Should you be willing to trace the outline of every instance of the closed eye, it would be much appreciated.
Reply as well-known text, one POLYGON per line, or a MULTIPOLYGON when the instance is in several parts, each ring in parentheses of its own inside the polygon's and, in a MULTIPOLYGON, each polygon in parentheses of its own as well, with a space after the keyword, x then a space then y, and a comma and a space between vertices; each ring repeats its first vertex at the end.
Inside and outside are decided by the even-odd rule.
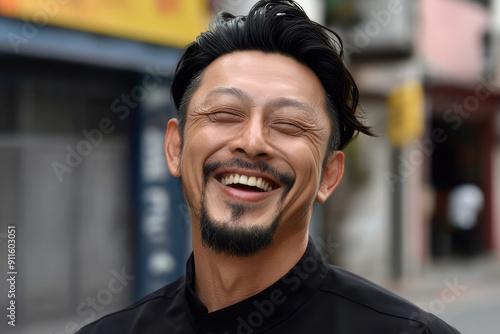
POLYGON ((302 133, 306 130, 304 128, 297 124, 289 122, 277 122, 272 124, 272 128, 278 131, 288 135, 297 135, 302 133))
POLYGON ((213 122, 228 123, 232 123, 241 122, 243 118, 242 115, 239 114, 235 112, 225 111, 218 111, 206 115, 213 122))

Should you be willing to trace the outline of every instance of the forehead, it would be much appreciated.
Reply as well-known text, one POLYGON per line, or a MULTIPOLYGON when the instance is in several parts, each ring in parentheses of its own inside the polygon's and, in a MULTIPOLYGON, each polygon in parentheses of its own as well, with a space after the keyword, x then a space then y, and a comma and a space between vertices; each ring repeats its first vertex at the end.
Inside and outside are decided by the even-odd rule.
POLYGON ((200 85, 193 94, 192 102, 202 103, 208 99, 213 98, 214 92, 232 89, 243 92, 256 105, 263 104, 273 99, 282 98, 292 99, 310 105, 317 113, 326 115, 324 88, 315 73, 309 68, 290 57, 278 54, 271 54, 258 51, 240 51, 221 56, 216 59, 207 67, 203 73, 200 85))

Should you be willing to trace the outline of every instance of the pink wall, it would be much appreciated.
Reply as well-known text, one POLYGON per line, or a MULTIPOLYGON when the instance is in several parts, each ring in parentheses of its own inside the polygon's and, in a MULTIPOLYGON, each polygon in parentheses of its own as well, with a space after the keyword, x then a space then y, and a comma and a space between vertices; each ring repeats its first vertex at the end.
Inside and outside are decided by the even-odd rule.
POLYGON ((488 25, 489 16, 485 9, 480 5, 462 0, 420 0, 417 44, 417 54, 424 62, 432 77, 448 78, 468 81, 477 79, 481 74, 483 63, 483 35, 488 25))

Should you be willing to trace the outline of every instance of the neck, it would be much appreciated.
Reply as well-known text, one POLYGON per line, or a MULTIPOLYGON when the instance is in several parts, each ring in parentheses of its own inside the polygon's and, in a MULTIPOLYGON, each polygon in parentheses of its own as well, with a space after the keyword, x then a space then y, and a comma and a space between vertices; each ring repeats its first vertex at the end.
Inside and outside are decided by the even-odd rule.
POLYGON ((248 257, 236 257, 218 253, 202 245, 200 234, 193 235, 193 247, 195 263, 195 291, 197 295, 210 312, 230 306, 248 298, 262 291, 280 279, 299 261, 306 249, 308 241, 307 231, 287 236, 286 240, 275 239, 269 248, 256 255, 248 257))

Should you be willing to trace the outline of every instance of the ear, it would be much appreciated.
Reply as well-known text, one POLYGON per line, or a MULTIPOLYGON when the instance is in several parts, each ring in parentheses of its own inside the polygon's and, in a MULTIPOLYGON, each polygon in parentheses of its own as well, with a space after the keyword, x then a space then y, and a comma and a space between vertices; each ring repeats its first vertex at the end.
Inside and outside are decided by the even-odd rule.
POLYGON ((317 201, 321 203, 325 202, 332 193, 339 183, 343 175, 344 167, 344 156, 343 152, 339 151, 334 151, 330 156, 327 161, 325 168, 324 166, 323 178, 318 190, 317 197, 317 201))
POLYGON ((180 131, 178 127, 178 120, 174 118, 169 120, 165 137, 164 145, 164 149, 168 166, 170 171, 173 176, 178 177, 180 176, 181 149, 181 140, 180 131))

